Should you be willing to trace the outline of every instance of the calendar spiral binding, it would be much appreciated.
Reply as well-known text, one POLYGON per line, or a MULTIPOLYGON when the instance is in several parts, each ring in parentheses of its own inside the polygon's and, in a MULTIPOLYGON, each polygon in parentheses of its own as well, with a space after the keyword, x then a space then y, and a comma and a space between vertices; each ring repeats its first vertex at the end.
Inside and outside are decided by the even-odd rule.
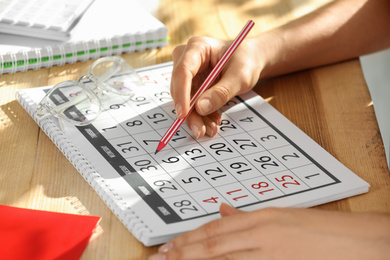
POLYGON ((139 52, 148 49, 160 48, 167 44, 167 29, 164 27, 157 30, 150 30, 146 32, 138 32, 134 34, 126 34, 122 36, 115 36, 111 38, 103 38, 99 40, 81 41, 74 43, 67 43, 54 46, 46 46, 42 48, 35 48, 27 51, 23 50, 15 53, 9 52, 0 56, 0 75, 7 73, 12 74, 19 71, 24 72, 30 69, 37 70, 41 68, 49 68, 55 65, 61 66, 67 63, 71 64, 80 61, 86 61, 90 59, 96 59, 104 56, 119 55, 123 53, 139 52))
MULTIPOLYGON (((35 117, 37 104, 23 94, 23 90, 21 90, 16 92, 16 98, 21 105, 28 113, 45 133, 72 164, 82 176, 90 185, 106 204, 116 216, 135 237, 142 241, 142 237, 147 233, 151 233, 152 231, 126 203, 105 181, 100 175, 81 153, 69 140, 64 134, 56 123, 50 118, 39 120, 35 117)), ((85 209, 84 211, 79 214, 85 214, 85 209)))

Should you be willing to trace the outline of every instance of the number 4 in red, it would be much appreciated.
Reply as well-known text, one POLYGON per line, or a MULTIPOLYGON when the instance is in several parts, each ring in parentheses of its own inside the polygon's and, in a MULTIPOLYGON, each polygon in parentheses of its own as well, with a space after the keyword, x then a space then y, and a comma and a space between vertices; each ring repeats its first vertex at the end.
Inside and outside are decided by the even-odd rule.
POLYGON ((219 198, 217 197, 210 197, 212 198, 203 200, 203 202, 212 203, 218 203, 217 199, 219 198))

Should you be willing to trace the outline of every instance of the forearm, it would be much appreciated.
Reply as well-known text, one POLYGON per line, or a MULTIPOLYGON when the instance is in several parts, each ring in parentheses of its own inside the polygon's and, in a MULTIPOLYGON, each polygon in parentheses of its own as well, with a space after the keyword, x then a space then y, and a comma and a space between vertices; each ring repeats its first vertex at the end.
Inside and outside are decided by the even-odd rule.
POLYGON ((255 40, 260 49, 259 53, 264 64, 260 64, 263 68, 260 78, 270 77, 349 59, 385 48, 390 46, 390 1, 386 0, 337 0, 295 21, 260 35, 255 40))

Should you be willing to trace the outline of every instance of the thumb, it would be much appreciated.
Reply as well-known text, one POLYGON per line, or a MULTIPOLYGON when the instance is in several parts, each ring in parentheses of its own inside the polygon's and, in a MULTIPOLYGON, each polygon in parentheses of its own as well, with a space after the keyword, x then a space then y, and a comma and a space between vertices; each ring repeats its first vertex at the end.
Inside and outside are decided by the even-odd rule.
POLYGON ((239 210, 224 203, 221 203, 220 209, 220 213, 222 217, 230 216, 233 215, 241 213, 243 213, 243 212, 239 210))
POLYGON ((240 91, 240 86, 241 84, 237 81, 237 77, 233 75, 228 75, 225 73, 217 83, 209 89, 204 92, 199 98, 195 106, 196 110, 201 116, 205 116, 210 114, 218 110, 224 105, 240 91))

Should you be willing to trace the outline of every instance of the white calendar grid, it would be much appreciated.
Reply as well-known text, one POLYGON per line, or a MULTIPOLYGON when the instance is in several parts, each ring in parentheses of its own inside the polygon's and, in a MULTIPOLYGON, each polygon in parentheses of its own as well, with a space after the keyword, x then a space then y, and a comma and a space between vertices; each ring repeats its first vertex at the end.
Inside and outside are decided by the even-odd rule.
MULTIPOLYGON (((157 144, 176 117, 173 102, 168 91, 172 67, 171 63, 137 71, 143 79, 144 86, 136 91, 136 95, 126 102, 121 97, 113 98, 105 104, 104 111, 93 124, 77 128, 108 162, 165 223, 173 223, 218 213, 221 201, 238 208, 277 199, 339 183, 341 182, 280 131, 240 97, 236 97, 230 101, 221 109, 222 123, 216 136, 212 138, 207 137, 196 140, 187 126, 183 124, 166 147, 155 156, 157 144)), ((65 99, 69 93, 59 93, 65 99)))

